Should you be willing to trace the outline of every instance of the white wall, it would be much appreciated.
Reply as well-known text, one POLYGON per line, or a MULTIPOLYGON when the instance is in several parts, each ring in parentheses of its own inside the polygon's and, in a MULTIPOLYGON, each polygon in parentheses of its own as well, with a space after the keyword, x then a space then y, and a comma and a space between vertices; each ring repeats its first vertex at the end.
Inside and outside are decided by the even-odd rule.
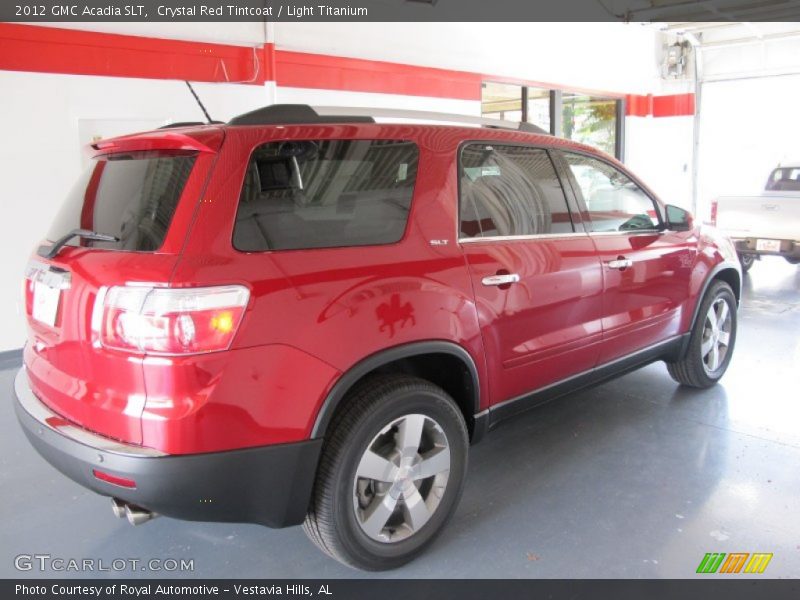
POLYGON ((290 50, 381 60, 525 79, 551 84, 621 93, 646 93, 655 91, 658 85, 658 68, 653 54, 658 34, 654 28, 641 24, 599 23, 345 23, 275 23, 275 42, 278 47, 290 50))
POLYGON ((278 87, 276 91, 276 102, 285 103, 304 103, 319 106, 338 106, 384 108, 441 112, 477 116, 481 115, 481 101, 476 101, 420 96, 410 96, 376 93, 352 92, 299 88, 278 87))
MULTIPOLYGON (((0 314, 7 315, 0 333, 0 351, 18 348, 25 341, 21 305, 21 278, 30 253, 42 238, 63 198, 82 169, 82 148, 95 133, 104 136, 127 133, 143 126, 150 128, 178 120, 202 120, 203 116, 183 82, 12 72, 0 71, 0 110, 7 116, 4 122, 4 143, 0 145, 0 206, 4 227, 0 243, 0 314)), ((196 84, 196 88, 213 118, 223 120, 271 102, 272 87, 219 84, 196 84)))
POLYGON ((626 166, 630 167, 664 202, 692 210, 693 133, 694 129, 694 118, 690 116, 675 116, 673 117, 630 117, 626 119, 626 166))

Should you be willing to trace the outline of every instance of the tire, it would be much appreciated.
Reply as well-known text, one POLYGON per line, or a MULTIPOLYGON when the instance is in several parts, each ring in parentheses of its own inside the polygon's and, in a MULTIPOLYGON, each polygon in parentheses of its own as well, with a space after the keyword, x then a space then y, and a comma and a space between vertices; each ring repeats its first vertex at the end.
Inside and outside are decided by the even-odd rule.
POLYGON ((464 418, 454 401, 443 390, 427 381, 407 375, 377 375, 364 380, 349 393, 343 408, 332 422, 323 449, 304 529, 309 538, 328 555, 349 566, 374 571, 396 568, 412 560, 426 549, 451 517, 461 496, 467 467, 468 435, 464 418), (401 444, 406 435, 411 443, 401 444))
POLYGON ((786 257, 786 261, 790 264, 792 265, 796 265, 800 264, 800 258, 790 257, 786 257))
POLYGON ((717 383, 727 370, 735 345, 737 329, 737 306, 735 297, 731 288, 726 282, 718 280, 711 283, 701 303, 697 318, 690 335, 688 347, 681 360, 667 363, 668 371, 674 380, 683 385, 701 389, 710 387, 717 383), (722 315, 722 311, 727 311, 726 317, 722 315), (713 353, 716 346, 716 360, 713 353))
POLYGON ((738 254, 739 260, 743 273, 747 273, 751 269, 754 264, 756 260, 756 255, 750 254, 738 254))

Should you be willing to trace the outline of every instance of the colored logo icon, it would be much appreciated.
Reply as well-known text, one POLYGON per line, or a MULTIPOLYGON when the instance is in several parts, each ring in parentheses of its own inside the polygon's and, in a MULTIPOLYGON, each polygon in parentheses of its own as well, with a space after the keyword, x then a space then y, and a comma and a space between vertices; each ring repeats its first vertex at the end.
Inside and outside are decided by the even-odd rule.
POLYGON ((706 553, 704 557, 697 568, 696 573, 705 574, 729 574, 748 573, 759 574, 764 572, 773 556, 773 553, 706 553))

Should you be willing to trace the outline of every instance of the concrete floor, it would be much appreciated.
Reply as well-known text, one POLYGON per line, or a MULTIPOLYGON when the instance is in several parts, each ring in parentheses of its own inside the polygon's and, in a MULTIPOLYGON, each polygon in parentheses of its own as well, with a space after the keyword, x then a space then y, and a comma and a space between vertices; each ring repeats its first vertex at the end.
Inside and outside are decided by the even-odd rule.
MULTIPOLYGON (((800 269, 776 258, 757 263, 746 280, 737 346, 731 367, 720 386, 701 392, 679 389, 659 363, 589 391, 569 396, 531 412, 497 430, 472 450, 465 494, 455 517, 429 552, 414 563, 388 574, 366 574, 343 567, 316 550, 299 528, 272 531, 258 526, 191 523, 162 518, 136 528, 112 517, 108 500, 86 491, 57 473, 33 452, 20 432, 8 401, 0 404, 0 577, 37 576, 14 571, 13 557, 21 553, 96 559, 169 557, 194 559, 196 577, 320 578, 355 577, 484 577, 587 578, 692 577, 705 552, 774 552, 765 577, 800 577, 800 269)), ((0 390, 11 388, 12 371, 0 372, 0 390)), ((149 576, 128 570, 116 576, 149 576)))

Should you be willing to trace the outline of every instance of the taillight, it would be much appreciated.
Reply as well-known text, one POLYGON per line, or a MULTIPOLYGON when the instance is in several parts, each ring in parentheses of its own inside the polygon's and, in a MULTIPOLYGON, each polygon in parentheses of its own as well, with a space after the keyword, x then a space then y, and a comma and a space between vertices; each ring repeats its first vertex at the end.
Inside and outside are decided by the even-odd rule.
POLYGON ((226 286, 195 288, 164 288, 144 286, 117 286, 108 288, 97 296, 93 326, 100 342, 105 347, 137 352, 172 355, 203 353, 228 349, 242 318, 249 299, 249 290, 241 285, 226 286))
POLYGON ((717 222, 717 216, 718 204, 717 200, 713 200, 711 204, 711 224, 715 226, 716 226, 717 222))

